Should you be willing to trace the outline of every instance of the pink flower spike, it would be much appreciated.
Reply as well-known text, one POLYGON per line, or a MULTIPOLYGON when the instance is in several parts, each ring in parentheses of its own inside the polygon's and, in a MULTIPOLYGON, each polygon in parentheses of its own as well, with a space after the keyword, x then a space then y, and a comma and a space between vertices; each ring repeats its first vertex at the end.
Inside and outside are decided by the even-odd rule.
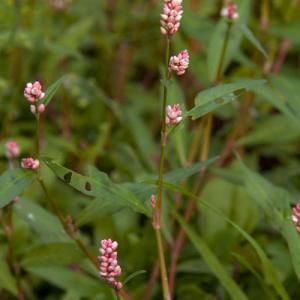
POLYGON ((5 154, 8 159, 10 159, 18 157, 20 154, 20 149, 16 141, 12 140, 9 140, 5 145, 6 150, 5 154))
POLYGON ((182 5, 182 0, 164 0, 165 3, 163 7, 163 13, 161 14, 160 23, 160 30, 163 35, 171 36, 177 32, 180 26, 180 21, 182 17, 183 12, 182 5))
POLYGON ((181 122, 182 118, 182 112, 179 104, 176 104, 172 105, 168 105, 166 109, 166 124, 169 125, 177 124, 181 122))
POLYGON ((40 163, 39 160, 36 159, 36 160, 30 157, 26 158, 23 158, 21 164, 22 168, 35 170, 39 168, 40 163))
POLYGON ((300 234, 300 203, 299 203, 295 205, 292 210, 292 220, 296 227, 296 229, 300 234))
POLYGON ((101 277, 110 285, 116 289, 116 290, 120 290, 123 286, 121 282, 116 279, 121 275, 121 267, 118 265, 117 254, 118 243, 117 242, 110 239, 106 239, 108 240, 103 240, 101 241, 101 245, 99 249, 100 255, 98 258, 100 262, 99 272, 101 277))
POLYGON ((232 21, 236 21, 238 19, 239 15, 237 9, 237 5, 235 3, 231 2, 226 5, 226 6, 222 8, 221 12, 221 16, 225 17, 232 21))
POLYGON ((35 81, 34 83, 27 83, 24 91, 24 95, 28 101, 32 103, 37 102, 45 96, 44 92, 42 91, 42 87, 39 81, 35 81))
POLYGON ((189 65, 189 55, 187 50, 184 50, 181 52, 176 56, 172 56, 170 59, 169 66, 169 72, 174 72, 179 76, 184 74, 189 65))

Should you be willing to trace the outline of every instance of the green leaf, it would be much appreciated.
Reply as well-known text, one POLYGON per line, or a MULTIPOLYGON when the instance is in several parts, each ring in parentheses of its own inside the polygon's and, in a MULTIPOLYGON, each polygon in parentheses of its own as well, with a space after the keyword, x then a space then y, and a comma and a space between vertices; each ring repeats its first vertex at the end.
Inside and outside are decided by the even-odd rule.
POLYGON ((209 266, 224 287, 227 291, 233 300, 247 300, 248 298, 241 289, 229 275, 228 275, 220 261, 218 259, 210 249, 203 239, 195 232, 193 228, 189 226, 179 214, 174 210, 175 217, 179 223, 186 233, 192 243, 199 253, 203 258, 209 266))
POLYGON ((171 171, 165 174, 164 177, 165 181, 172 183, 180 182, 189 177, 197 173, 202 169, 206 168, 214 163, 218 158, 219 157, 214 157, 208 159, 204 161, 201 161, 192 165, 192 166, 181 168, 171 171))
POLYGON ((17 288, 15 280, 10 271, 8 265, 7 265, 4 257, 0 256, 0 288, 2 288, 10 292, 12 295, 17 296, 17 288))
MULTIPOLYGON (((214 212, 220 217, 227 221, 231 225, 250 243, 255 250, 261 261, 263 265, 264 272, 272 284, 274 288, 281 297, 282 299, 286 300, 290 299, 288 294, 284 287, 277 277, 277 274, 272 265, 270 261, 263 250, 254 238, 253 238, 243 229, 238 225, 232 221, 221 212, 213 207, 207 202, 193 195, 182 188, 168 183, 164 183, 164 186, 169 189, 174 191, 183 193, 183 194, 192 198, 198 202, 200 206, 206 207, 214 212)), ((175 212, 175 214, 179 214, 175 212)))
MULTIPOLYGON (((59 178, 72 187, 78 191, 86 195, 100 199, 104 202, 109 202, 106 206, 112 208, 113 206, 117 210, 125 208, 129 208, 136 212, 142 213, 150 217, 150 212, 148 208, 145 204, 135 197, 133 193, 123 186, 112 182, 108 182, 107 179, 103 180, 98 176, 94 178, 88 176, 84 176, 62 166, 55 162, 50 159, 43 159, 47 165, 59 178)), ((81 214, 80 218, 86 218, 81 214)), ((89 210, 86 211, 90 214, 89 210)), ((93 202, 91 205, 95 205, 93 202)))
POLYGON ((267 216, 271 217, 274 222, 280 225, 282 221, 281 213, 288 209, 290 204, 293 200, 290 194, 285 190, 279 187, 275 186, 263 177, 257 173, 252 171, 240 160, 240 165, 243 172, 243 177, 246 189, 249 194, 252 198, 257 204, 264 212, 267 216))
POLYGON ((282 232, 288 244, 290 254, 292 261, 292 263, 294 270, 299 282, 300 282, 300 237, 298 232, 296 231, 295 226, 290 219, 286 219, 283 223, 282 232))
POLYGON ((110 202, 102 199, 95 199, 90 202, 79 214, 76 218, 76 224, 77 226, 81 226, 94 221, 98 220, 102 217, 113 214, 125 208, 125 206, 120 205, 116 205, 116 203, 114 202, 110 202))
POLYGON ((300 119, 296 112, 292 109, 288 102, 287 98, 278 90, 274 87, 266 86, 256 86, 258 87, 254 87, 254 92, 259 96, 270 103, 280 111, 287 116, 293 121, 297 122, 298 126, 299 126, 300 119))
POLYGON ((256 270, 252 267, 250 262, 247 261, 247 259, 240 255, 236 253, 233 253, 232 255, 247 269, 250 271, 257 280, 261 286, 264 291, 267 296, 268 294, 268 299, 276 300, 277 299, 273 293, 270 290, 267 285, 265 281, 260 274, 258 274, 256 270))
POLYGON ((12 170, 8 170, 1 174, 0 179, 0 187, 1 185, 0 194, 0 208, 4 207, 5 206, 11 202, 14 198, 22 193, 25 189, 28 186, 32 183, 36 176, 35 172, 27 170, 21 169, 10 169, 12 170))
POLYGON ((53 242, 70 242, 70 238, 65 232, 57 217, 39 205, 31 201, 25 200, 27 199, 22 198, 22 200, 15 204, 14 208, 19 216, 24 219, 24 221, 28 223, 32 230, 38 234, 40 238, 40 240, 46 243, 53 242))
POLYGON ((243 34, 258 50, 267 58, 268 56, 265 50, 259 41, 255 36, 251 30, 250 30, 248 26, 244 24, 240 24, 238 27, 243 34))
POLYGON ((67 265, 73 263, 78 263, 82 258, 82 253, 78 249, 75 243, 67 243, 55 242, 57 243, 52 243, 35 246, 28 251, 22 259, 21 264, 25 267, 46 267, 63 265, 67 265))
MULTIPOLYGON (((215 80, 220 60, 227 28, 228 25, 226 20, 222 19, 218 23, 215 27, 215 29, 211 32, 209 44, 208 43, 207 65, 208 73, 210 81, 214 81, 215 80)), ((227 49, 224 60, 223 68, 222 73, 225 70, 239 50, 239 46, 241 42, 242 38, 241 31, 237 30, 236 26, 233 26, 230 31, 229 39, 228 42, 227 49)))
POLYGON ((133 279, 138 276, 144 274, 148 272, 145 270, 140 270, 138 271, 137 271, 133 273, 126 278, 123 283, 124 283, 124 285, 126 284, 133 279))
POLYGON ((43 279, 49 282, 55 286, 60 288, 64 290, 71 290, 75 292, 81 297, 85 297, 89 299, 94 299, 95 295, 102 294, 104 286, 103 282, 102 285, 100 280, 96 280, 89 277, 83 273, 77 272, 76 271, 61 267, 51 267, 43 268, 37 267, 39 268, 26 268, 30 273, 43 279))
POLYGON ((201 92, 196 96, 195 103, 195 107, 188 112, 187 116, 192 116, 193 120, 194 120, 220 107, 237 99, 236 91, 239 91, 244 89, 249 90, 256 86, 261 85, 267 82, 264 80, 244 80, 239 82, 220 85, 207 89, 201 92))
POLYGON ((62 76, 62 77, 52 84, 47 90, 44 97, 43 97, 41 101, 44 105, 48 105, 56 93, 57 91, 60 87, 65 79, 66 76, 62 76))

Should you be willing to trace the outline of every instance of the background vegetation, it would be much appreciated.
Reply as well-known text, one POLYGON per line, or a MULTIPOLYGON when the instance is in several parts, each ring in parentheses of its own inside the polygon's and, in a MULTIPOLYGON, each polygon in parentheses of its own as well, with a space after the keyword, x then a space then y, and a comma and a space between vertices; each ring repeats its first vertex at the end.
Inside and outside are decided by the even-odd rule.
MULTIPOLYGON (((65 232, 50 208, 40 185, 35 181, 33 172, 16 171, 26 175, 25 180, 9 170, 4 148, 7 140, 14 139, 19 143, 23 157, 33 155, 35 147, 36 122, 22 93, 26 82, 40 80, 46 89, 63 76, 58 90, 41 119, 42 175, 51 196, 65 215, 71 215, 80 231, 80 238, 96 256, 100 240, 111 237, 119 242, 119 259, 123 270, 122 281, 137 272, 124 286, 133 299, 143 299, 157 259, 156 245, 151 221, 150 196, 155 192, 159 158, 161 95, 165 40, 159 32, 159 18, 163 1, 149 0, 116 1, 112 0, 72 0, 60 9, 53 5, 60 1, 22 0, 0 0, 0 201, 1 205, 0 252, 0 299, 20 299, 20 285, 24 299, 114 299, 115 295, 99 278, 98 272, 83 255, 65 232), (12 206, 13 238, 8 238, 6 229, 9 213, 8 203, 22 191, 20 200, 12 206), (16 269, 11 267, 9 255, 12 247, 16 269), (72 173, 72 180, 65 175, 72 173), (92 184, 91 190, 86 183, 92 184)), ((163 231, 168 269, 174 252, 174 243, 179 229, 183 227, 187 234, 177 263, 174 299, 186 300, 193 299, 300 299, 300 240, 290 220, 292 205, 299 201, 300 74, 300 3, 294 0, 237 1, 240 17, 232 29, 226 54, 221 90, 215 90, 208 97, 214 117, 208 160, 201 162, 200 153, 203 130, 202 116, 206 110, 200 106, 204 96, 200 92, 212 87, 224 39, 226 21, 220 18, 221 0, 184 0, 184 14, 180 31, 172 40, 172 54, 188 48, 190 55, 190 67, 185 77, 173 78, 168 103, 180 103, 185 112, 201 107, 195 121, 187 116, 183 123, 175 128, 168 139, 165 198, 172 203, 182 197, 182 204, 174 220, 173 205, 164 204, 163 231), (209 168, 198 195, 191 196, 202 163, 209 168), (192 218, 188 223, 181 217, 191 199, 195 205, 192 218), (230 88, 226 83, 240 83, 230 88)), ((153 283, 148 299, 162 299, 159 277, 153 283)))

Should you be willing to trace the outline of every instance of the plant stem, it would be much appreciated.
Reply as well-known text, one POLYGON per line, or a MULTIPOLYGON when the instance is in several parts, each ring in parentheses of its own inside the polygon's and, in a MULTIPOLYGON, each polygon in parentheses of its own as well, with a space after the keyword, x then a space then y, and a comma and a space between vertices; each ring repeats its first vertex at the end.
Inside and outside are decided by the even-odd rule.
POLYGON ((157 244, 157 248, 159 257, 161 276, 161 279, 163 291, 163 296, 165 300, 169 300, 171 299, 169 287, 168 282, 168 277, 166 267, 163 245, 161 234, 160 225, 162 200, 163 186, 164 167, 165 161, 166 137, 166 109, 168 90, 168 85, 167 81, 169 78, 169 72, 168 67, 170 52, 170 41, 167 36, 166 41, 165 69, 163 96, 161 123, 162 124, 161 131, 161 144, 160 155, 159 174, 158 185, 157 198, 157 202, 153 211, 153 222, 157 244))
POLYGON ((225 57, 228 44, 229 40, 230 33, 232 26, 232 22, 230 21, 228 21, 224 39, 223 45, 222 49, 218 66, 215 81, 214 79, 214 84, 216 85, 221 81, 223 73, 223 69, 225 61, 225 57))
MULTIPOLYGON (((169 284, 172 296, 174 292, 177 262, 184 242, 185 236, 185 231, 181 228, 176 238, 173 249, 171 257, 170 270, 170 279, 169 284)), ((204 117, 205 126, 204 133, 204 138, 201 151, 200 158, 201 161, 206 160, 208 156, 209 148, 210 144, 213 121, 213 116, 211 112, 204 117)), ((214 81, 214 85, 216 85, 222 80, 224 63, 229 40, 230 33, 233 23, 229 21, 227 27, 225 35, 222 49, 218 66, 216 76, 214 81)), ((200 191, 207 169, 201 169, 194 183, 193 194, 199 195, 200 191)), ((184 218, 187 223, 189 222, 193 214, 195 206, 194 199, 190 198, 184 214, 184 218)))
MULTIPOLYGON (((72 223, 72 218, 65 217, 57 205, 54 199, 50 195, 44 182, 41 176, 40 170, 41 166, 38 169, 38 180, 51 207, 51 208, 58 218, 65 231, 69 236, 77 245, 83 253, 91 262, 96 268, 98 270, 100 266, 100 263, 97 258, 80 239, 77 228, 72 223)), ((40 119, 38 114, 37 116, 37 121, 36 144, 36 154, 38 159, 40 159, 40 119)), ((117 292, 122 295, 125 300, 131 300, 131 297, 126 293, 124 288, 117 292)))

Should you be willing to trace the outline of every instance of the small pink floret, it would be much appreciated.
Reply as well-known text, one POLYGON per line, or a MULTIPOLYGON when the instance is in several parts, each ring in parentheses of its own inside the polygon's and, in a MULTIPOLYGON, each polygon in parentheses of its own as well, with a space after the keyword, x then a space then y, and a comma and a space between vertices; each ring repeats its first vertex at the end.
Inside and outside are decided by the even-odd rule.
POLYGON ((106 239, 108 240, 103 240, 101 241, 101 245, 99 251, 101 255, 98 258, 100 262, 100 266, 99 270, 100 275, 109 285, 113 286, 116 290, 120 290, 123 286, 121 282, 117 279, 121 274, 122 271, 120 266, 118 265, 117 254, 118 243, 117 242, 110 239, 106 239))
POLYGON ((236 21, 238 19, 239 15, 237 9, 237 5, 235 3, 231 2, 232 3, 227 4, 227 6, 223 7, 221 11, 221 16, 225 17, 231 20, 232 21, 236 21))
POLYGON ((189 55, 187 50, 184 50, 177 55, 173 56, 170 58, 169 67, 169 72, 174 72, 179 76, 184 74, 189 65, 189 55))
POLYGON ((15 158, 19 156, 20 154, 20 149, 16 141, 13 140, 9 140, 5 145, 6 150, 5 154, 8 159, 15 158))
POLYGON ((300 203, 299 203, 295 205, 292 210, 292 217, 291 215, 292 220, 295 225, 297 231, 300 232, 300 203))
POLYGON ((45 94, 44 93, 42 90, 42 86, 39 81, 35 81, 34 83, 27 83, 24 91, 24 95, 28 101, 32 103, 37 102, 44 97, 45 94))
POLYGON ((182 120, 182 112, 179 104, 176 104, 172 105, 168 105, 166 109, 166 124, 169 125, 177 124, 181 122, 182 120))
POLYGON ((26 169, 30 169, 34 170, 38 169, 40 164, 39 160, 31 158, 32 157, 26 157, 28 158, 23 158, 21 164, 22 167, 26 169))

